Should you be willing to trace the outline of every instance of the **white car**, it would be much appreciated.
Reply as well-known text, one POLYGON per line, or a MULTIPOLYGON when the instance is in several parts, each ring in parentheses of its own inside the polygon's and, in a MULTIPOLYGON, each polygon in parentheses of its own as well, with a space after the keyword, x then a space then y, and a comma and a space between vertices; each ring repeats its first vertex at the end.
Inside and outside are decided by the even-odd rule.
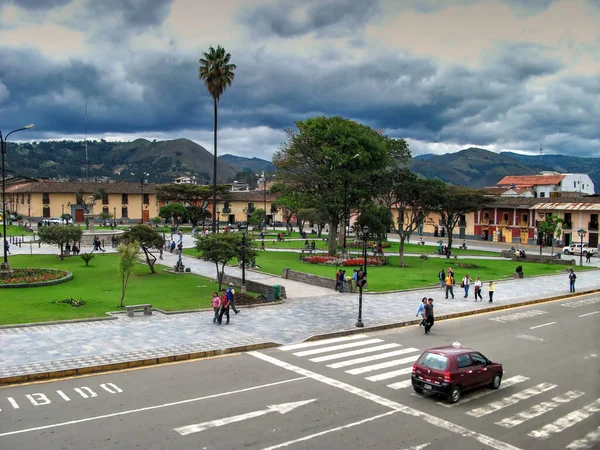
POLYGON ((581 255, 583 249, 583 255, 585 256, 588 254, 593 256, 596 252, 596 248, 589 248, 587 244, 576 244, 574 243, 569 246, 563 248, 563 253, 566 255, 581 255))
POLYGON ((71 219, 67 220, 64 220, 60 218, 47 218, 49 219, 44 219, 43 222, 46 225, 55 225, 72 224, 72 220, 71 219))

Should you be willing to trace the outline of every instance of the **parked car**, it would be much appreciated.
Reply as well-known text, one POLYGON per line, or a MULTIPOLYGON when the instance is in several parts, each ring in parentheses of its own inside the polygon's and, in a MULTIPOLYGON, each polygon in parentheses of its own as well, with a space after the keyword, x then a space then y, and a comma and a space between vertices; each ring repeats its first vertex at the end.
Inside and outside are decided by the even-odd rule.
POLYGON ((563 248, 563 253, 566 255, 578 255, 582 254, 582 249, 584 257, 588 255, 593 255, 596 253, 597 249, 590 247, 585 242, 583 245, 579 243, 572 243, 571 245, 563 248))
POLYGON ((423 352, 413 367, 411 379, 414 391, 420 394, 427 392, 444 395, 450 403, 457 403, 463 392, 482 387, 488 387, 492 389, 499 389, 503 374, 503 369, 500 363, 493 362, 487 358, 479 351, 461 346, 460 343, 455 343, 451 346, 432 348, 423 352))

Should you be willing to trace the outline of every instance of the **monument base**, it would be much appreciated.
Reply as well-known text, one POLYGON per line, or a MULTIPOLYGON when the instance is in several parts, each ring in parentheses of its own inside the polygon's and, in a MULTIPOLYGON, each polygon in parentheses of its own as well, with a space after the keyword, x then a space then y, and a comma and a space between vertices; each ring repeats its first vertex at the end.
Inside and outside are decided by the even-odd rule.
POLYGON ((11 277, 12 276, 14 272, 13 270, 8 263, 1 263, 0 266, 0 277, 5 278, 11 277))

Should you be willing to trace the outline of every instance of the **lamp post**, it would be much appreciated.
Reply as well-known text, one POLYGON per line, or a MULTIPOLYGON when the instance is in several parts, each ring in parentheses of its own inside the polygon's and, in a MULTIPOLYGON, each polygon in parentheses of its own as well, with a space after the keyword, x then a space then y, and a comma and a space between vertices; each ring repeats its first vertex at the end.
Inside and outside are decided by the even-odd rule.
POLYGON ((247 223, 243 223, 238 226, 238 227, 242 232, 242 281, 241 292, 245 294, 246 293, 245 276, 245 272, 246 260, 245 256, 246 252, 246 237, 247 223))
POLYGON ((369 231, 367 226, 362 228, 363 248, 363 255, 364 269, 359 286, 359 303, 358 318, 356 323, 356 327, 364 327, 362 320, 362 306, 363 290, 363 286, 367 279, 367 252, 366 247, 368 232, 369 231))
MULTIPOLYGON (((218 207, 216 210, 217 216, 216 230, 217 234, 219 232, 220 216, 220 210, 218 207)), ((213 219, 214 221, 214 216, 213 219)), ((213 228, 214 230, 214 227, 213 228)))
POLYGON ((579 229, 578 232, 579 237, 580 235, 580 266, 583 266, 583 238, 586 236, 587 232, 587 231, 583 229, 579 229))
POLYGON ((144 199, 144 182, 146 178, 150 176, 150 173, 144 172, 140 175, 136 175, 135 173, 131 172, 131 175, 137 178, 139 178, 140 182, 141 194, 141 212, 140 223, 144 224, 143 223, 144 199))
POLYGON ((6 223, 7 217, 6 204, 7 206, 6 197, 6 190, 5 186, 6 172, 5 164, 6 144, 8 137, 12 134, 16 132, 33 128, 35 124, 29 124, 24 127, 16 129, 10 132, 5 136, 4 138, 0 130, 0 149, 2 165, 2 202, 3 212, 2 216, 3 224, 3 262, 0 266, 0 274, 11 276, 12 272, 8 263, 7 252, 7 244, 8 246, 7 238, 6 223))
POLYGON ((257 177, 260 177, 258 181, 258 183, 263 183, 263 201, 264 221, 264 228, 268 227, 267 226, 267 220, 266 199, 266 192, 267 194, 266 187, 267 179, 266 179, 264 171, 260 175, 256 174, 257 177))
POLYGON ((113 225, 116 230, 116 207, 114 207, 113 210, 113 225))

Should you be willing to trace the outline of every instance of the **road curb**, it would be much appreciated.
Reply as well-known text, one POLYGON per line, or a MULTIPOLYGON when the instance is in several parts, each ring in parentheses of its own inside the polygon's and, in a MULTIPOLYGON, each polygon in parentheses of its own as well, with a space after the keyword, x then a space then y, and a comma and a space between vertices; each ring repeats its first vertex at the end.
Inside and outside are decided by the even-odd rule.
POLYGON ((259 350, 277 347, 282 345, 274 342, 265 342, 263 343, 232 347, 222 349, 188 353, 129 361, 76 368, 5 377, 0 377, 0 386, 34 381, 65 378, 75 376, 96 373, 109 372, 138 367, 156 365, 179 361, 198 359, 227 354, 259 350))
MULTIPOLYGON (((458 318, 498 311, 543 303, 585 295, 600 293, 600 289, 593 289, 591 290, 583 291, 572 294, 566 294, 523 302, 491 306, 484 309, 448 314, 435 317, 436 322, 443 320, 458 318)), ((382 331, 395 328, 400 328, 419 324, 422 320, 419 319, 401 322, 397 322, 369 327, 358 328, 310 336, 302 342, 316 341, 326 339, 370 332, 382 331)))

